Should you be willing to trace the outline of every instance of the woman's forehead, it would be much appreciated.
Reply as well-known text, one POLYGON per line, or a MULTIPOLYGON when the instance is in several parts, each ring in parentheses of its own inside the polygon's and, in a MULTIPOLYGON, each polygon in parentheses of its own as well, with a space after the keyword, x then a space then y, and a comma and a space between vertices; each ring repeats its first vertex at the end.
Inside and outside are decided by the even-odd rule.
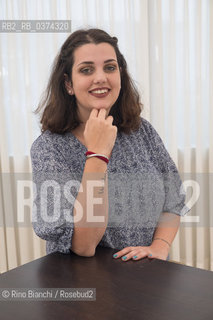
POLYGON ((96 44, 90 43, 81 46, 74 51, 74 62, 76 65, 81 64, 81 63, 86 61, 95 62, 101 61, 103 62, 109 60, 117 60, 116 54, 114 48, 110 44, 106 43, 102 43, 96 44))

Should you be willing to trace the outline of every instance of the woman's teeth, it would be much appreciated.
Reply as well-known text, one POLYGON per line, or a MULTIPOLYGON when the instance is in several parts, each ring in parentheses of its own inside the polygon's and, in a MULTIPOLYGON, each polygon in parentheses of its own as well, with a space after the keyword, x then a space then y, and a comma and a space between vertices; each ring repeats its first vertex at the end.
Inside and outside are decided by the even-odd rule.
POLYGON ((102 94, 108 92, 108 90, 107 89, 103 89, 101 90, 95 90, 91 92, 97 94, 102 94))

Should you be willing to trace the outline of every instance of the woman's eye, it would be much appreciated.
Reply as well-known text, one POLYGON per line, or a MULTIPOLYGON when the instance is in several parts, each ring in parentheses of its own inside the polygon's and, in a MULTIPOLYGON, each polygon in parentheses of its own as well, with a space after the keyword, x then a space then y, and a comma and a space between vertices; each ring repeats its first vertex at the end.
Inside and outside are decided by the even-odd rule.
MULTIPOLYGON (((80 72, 84 74, 88 74, 86 75, 91 74, 94 70, 94 68, 92 67, 87 67, 80 69, 80 72)), ((112 72, 116 70, 117 68, 117 66, 112 65, 108 65, 104 67, 105 71, 110 72, 112 72)))
POLYGON ((86 74, 90 74, 92 72, 92 68, 87 68, 89 67, 85 68, 84 68, 79 71, 83 73, 86 74))
POLYGON ((112 71, 116 70, 117 67, 113 65, 109 65, 107 66, 106 67, 107 71, 112 71))

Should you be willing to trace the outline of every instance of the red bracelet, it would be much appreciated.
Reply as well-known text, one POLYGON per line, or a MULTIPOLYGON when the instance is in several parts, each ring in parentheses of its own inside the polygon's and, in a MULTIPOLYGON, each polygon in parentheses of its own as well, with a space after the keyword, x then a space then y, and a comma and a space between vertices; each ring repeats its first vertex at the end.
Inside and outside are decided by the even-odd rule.
POLYGON ((94 157, 96 157, 100 159, 101 160, 102 160, 108 164, 109 160, 110 159, 106 156, 102 154, 98 154, 90 151, 87 151, 86 154, 86 158, 88 159, 94 157))

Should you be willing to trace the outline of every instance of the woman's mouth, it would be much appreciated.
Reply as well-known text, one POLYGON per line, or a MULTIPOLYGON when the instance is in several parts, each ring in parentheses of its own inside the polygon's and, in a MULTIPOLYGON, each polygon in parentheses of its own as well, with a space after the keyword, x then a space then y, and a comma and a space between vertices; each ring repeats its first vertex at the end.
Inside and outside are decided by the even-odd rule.
POLYGON ((103 89, 95 89, 91 91, 88 92, 95 97, 99 98, 103 98, 107 96, 109 93, 110 89, 106 88, 101 88, 103 89))

